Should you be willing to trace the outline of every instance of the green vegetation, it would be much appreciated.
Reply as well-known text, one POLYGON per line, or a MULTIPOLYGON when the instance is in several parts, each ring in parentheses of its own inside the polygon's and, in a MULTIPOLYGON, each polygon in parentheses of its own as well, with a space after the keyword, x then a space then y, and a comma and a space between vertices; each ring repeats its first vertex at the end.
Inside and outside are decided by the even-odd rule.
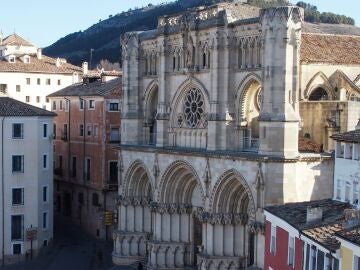
POLYGON ((340 24, 345 24, 354 25, 355 23, 354 19, 343 15, 338 15, 330 12, 326 12, 320 13, 317 9, 317 7, 307 3, 301 1, 297 3, 297 6, 304 8, 305 14, 305 21, 317 23, 321 23, 340 24))

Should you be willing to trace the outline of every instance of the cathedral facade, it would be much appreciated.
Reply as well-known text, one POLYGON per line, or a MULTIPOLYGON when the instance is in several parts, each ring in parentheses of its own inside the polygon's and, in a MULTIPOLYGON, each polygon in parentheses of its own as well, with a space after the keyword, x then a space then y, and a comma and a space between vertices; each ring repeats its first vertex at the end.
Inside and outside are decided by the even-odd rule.
MULTIPOLYGON (((128 264, 146 260, 149 269, 183 269, 191 266, 200 269, 244 269, 248 266, 263 267, 264 247, 264 224, 263 207, 267 205, 327 198, 332 196, 332 158, 329 154, 304 152, 299 142, 299 132, 304 124, 300 114, 302 100, 308 100, 314 91, 315 102, 322 102, 324 95, 321 82, 304 88, 304 64, 302 58, 304 36, 313 35, 304 30, 303 12, 301 8, 290 6, 261 10, 242 3, 225 3, 205 8, 200 8, 173 16, 159 17, 157 30, 127 33, 122 37, 123 75, 122 141, 119 153, 119 195, 117 200, 119 215, 118 227, 114 234, 113 261, 117 264, 128 264)), ((306 74, 309 81, 318 73, 320 68, 308 60, 306 74)), ((353 82, 347 96, 354 98, 360 93, 353 82)), ((338 70, 335 65, 326 70, 330 75, 338 70)), ((357 77, 353 74, 343 76, 357 77)))

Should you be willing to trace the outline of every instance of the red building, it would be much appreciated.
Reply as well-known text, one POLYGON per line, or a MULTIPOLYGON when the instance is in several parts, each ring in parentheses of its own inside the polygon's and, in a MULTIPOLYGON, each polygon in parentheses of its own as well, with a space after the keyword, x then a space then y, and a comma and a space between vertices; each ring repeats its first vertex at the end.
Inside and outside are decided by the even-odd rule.
POLYGON ((351 208, 350 204, 336 201, 329 199, 324 200, 296 203, 292 203, 276 206, 270 206, 265 208, 265 248, 264 269, 269 270, 284 270, 289 269, 302 270, 338 270, 339 266, 340 252, 339 253, 340 243, 336 238, 336 233, 342 230, 345 222, 345 213, 347 209, 351 208))
POLYGON ((83 83, 72 85, 54 93, 49 96, 52 107, 52 111, 57 113, 54 122, 54 200, 56 204, 54 212, 59 217, 78 223, 86 230, 97 237, 111 239, 112 231, 111 216, 115 209, 115 200, 118 188, 118 152, 116 148, 120 141, 120 109, 121 87, 121 77, 119 72, 85 73, 83 83))

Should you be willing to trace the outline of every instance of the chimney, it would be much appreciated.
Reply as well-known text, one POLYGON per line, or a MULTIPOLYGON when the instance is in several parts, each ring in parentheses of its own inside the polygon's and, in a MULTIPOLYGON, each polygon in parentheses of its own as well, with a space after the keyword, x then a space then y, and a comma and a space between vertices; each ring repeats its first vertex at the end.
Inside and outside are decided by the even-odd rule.
POLYGON ((321 221, 323 216, 323 211, 321 207, 308 207, 307 210, 306 222, 308 223, 317 221, 321 221))
POLYGON ((88 73, 88 63, 87 62, 83 62, 82 67, 83 71, 83 75, 89 74, 88 73))
POLYGON ((56 67, 60 67, 61 65, 61 63, 60 58, 57 58, 56 61, 55 65, 56 63, 56 67))
POLYGON ((39 48, 37 50, 37 59, 41 60, 42 58, 42 50, 43 49, 39 48))

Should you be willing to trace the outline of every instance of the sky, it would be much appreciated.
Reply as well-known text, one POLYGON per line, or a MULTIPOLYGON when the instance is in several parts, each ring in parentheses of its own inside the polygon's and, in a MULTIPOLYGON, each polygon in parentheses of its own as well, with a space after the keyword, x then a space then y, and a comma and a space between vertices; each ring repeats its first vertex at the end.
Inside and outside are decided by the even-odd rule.
MULTIPOLYGON (((2 1, 1 5, 0 28, 4 36, 6 36, 15 32, 39 47, 45 47, 52 44, 59 39, 71 33, 86 29, 100 20, 108 19, 109 15, 114 15, 126 11, 130 8, 145 6, 150 3, 157 4, 170 0, 63 0, 59 1, 53 0, 18 0, 14 10, 14 1, 2 1)), ((360 0, 304 0, 303 1, 317 6, 319 11, 326 11, 345 15, 354 18, 357 26, 360 26, 360 0)), ((295 4, 297 0, 291 0, 295 4)))

